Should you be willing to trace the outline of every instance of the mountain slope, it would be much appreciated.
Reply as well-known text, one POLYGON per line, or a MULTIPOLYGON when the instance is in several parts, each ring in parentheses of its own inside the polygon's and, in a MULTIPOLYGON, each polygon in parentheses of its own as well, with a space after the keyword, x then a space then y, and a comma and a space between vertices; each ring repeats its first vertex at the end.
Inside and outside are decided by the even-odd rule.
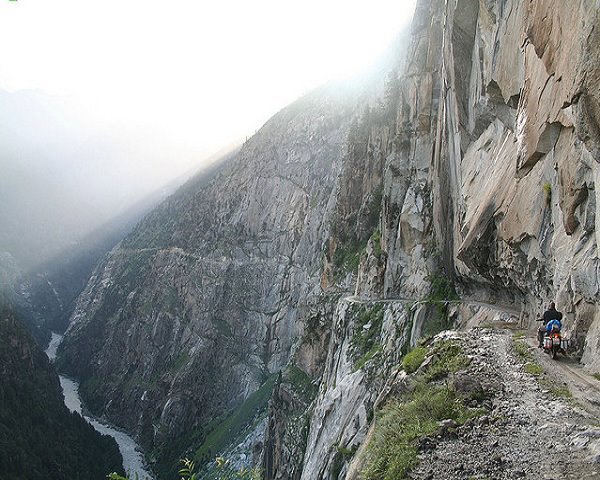
POLYGON ((338 178, 345 152, 344 142, 360 101, 355 90, 346 90, 333 86, 312 93, 276 115, 227 162, 187 184, 140 223, 128 237, 99 266, 79 301, 58 356, 61 368, 81 379, 81 391, 91 409, 107 414, 114 422, 136 432, 146 447, 158 446, 193 429, 202 431, 212 419, 236 407, 287 363, 296 336, 320 291, 321 268, 327 248, 338 178))
POLYGON ((90 425, 77 414, 70 413, 64 404, 58 378, 47 358, 16 318, 8 304, 1 298, 0 305, 0 442, 3 451, 0 457, 1 477, 7 479, 104 479, 107 471, 122 471, 122 460, 117 445, 111 438, 99 435, 90 425))
MULTIPOLYGON (((309 411, 310 427, 301 478, 357 478, 347 474, 352 452, 367 439, 374 404, 387 396, 385 383, 410 347, 422 337, 453 325, 465 327, 510 320, 535 329, 542 302, 554 300, 566 314, 565 331, 589 372, 597 372, 597 267, 598 257, 596 204, 597 138, 598 74, 600 62, 596 39, 600 18, 593 2, 580 2, 575 9, 561 2, 483 2, 464 0, 418 2, 405 71, 401 73, 395 135, 386 143, 377 126, 369 130, 367 151, 384 146, 385 168, 380 221, 381 236, 368 244, 362 256, 356 289, 362 298, 388 298, 381 322, 362 321, 375 311, 373 304, 363 313, 351 309, 352 299, 341 300, 334 317, 325 370, 317 399, 309 411), (457 291, 465 300, 458 304, 457 291), (445 301, 457 302, 451 309, 445 301), (560 36, 568 27, 570 35, 560 36)), ((288 478, 284 463, 272 478, 288 478)), ((270 441, 277 447, 286 433, 270 441)))
POLYGON ((377 410, 390 395, 387 380, 396 374, 403 356, 423 338, 453 326, 469 327, 492 322, 535 327, 541 303, 554 298, 566 315, 565 330, 589 371, 598 372, 598 260, 597 195, 599 132, 600 15, 593 0, 572 4, 550 0, 537 2, 458 0, 423 0, 418 3, 405 63, 399 60, 378 99, 348 93, 348 99, 317 93, 283 111, 258 132, 222 170, 181 192, 156 210, 99 266, 79 302, 61 354, 64 368, 81 377, 89 403, 139 435, 146 446, 165 444, 165 439, 179 437, 178 452, 190 452, 202 460, 224 450, 223 443, 205 443, 237 417, 249 395, 279 371, 266 418, 259 413, 226 440, 244 449, 246 461, 262 462, 268 479, 356 478, 350 467, 355 452, 366 440, 377 410))

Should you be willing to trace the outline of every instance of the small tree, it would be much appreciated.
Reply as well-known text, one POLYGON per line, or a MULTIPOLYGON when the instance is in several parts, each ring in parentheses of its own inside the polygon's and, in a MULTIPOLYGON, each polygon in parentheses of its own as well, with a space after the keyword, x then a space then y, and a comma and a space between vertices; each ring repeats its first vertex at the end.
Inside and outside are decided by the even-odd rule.
MULTIPOLYGON (((217 474, 214 480, 262 480, 259 468, 251 468, 253 469, 244 468, 237 470, 233 468, 230 461, 222 457, 216 457, 215 463, 217 474)), ((180 480, 199 480, 195 471, 195 463, 191 460, 186 458, 180 461, 184 465, 179 471, 180 480)), ((113 472, 106 477, 110 480, 133 480, 113 472)), ((135 480, 139 480, 137 474, 135 480)))

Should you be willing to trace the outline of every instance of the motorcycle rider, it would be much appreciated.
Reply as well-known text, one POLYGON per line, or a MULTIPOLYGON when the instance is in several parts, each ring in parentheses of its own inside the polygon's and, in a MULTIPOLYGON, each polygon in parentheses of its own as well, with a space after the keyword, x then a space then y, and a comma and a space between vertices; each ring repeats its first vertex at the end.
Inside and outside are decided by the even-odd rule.
POLYGON ((537 338, 538 336, 538 347, 543 349, 543 341, 545 333, 546 333, 548 324, 553 320, 557 320, 560 330, 561 324, 560 320, 562 320, 563 314, 556 310, 555 304, 556 303, 552 302, 548 305, 548 309, 544 313, 541 319, 538 319, 538 321, 542 321, 543 325, 539 327, 537 338))

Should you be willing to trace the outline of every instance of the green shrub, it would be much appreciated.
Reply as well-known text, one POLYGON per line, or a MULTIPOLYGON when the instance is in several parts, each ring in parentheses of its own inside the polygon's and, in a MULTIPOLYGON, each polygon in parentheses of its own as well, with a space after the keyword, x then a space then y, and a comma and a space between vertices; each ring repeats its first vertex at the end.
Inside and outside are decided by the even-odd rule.
MULTIPOLYGON (((262 477, 259 468, 254 468, 250 469, 244 468, 237 470, 231 466, 230 461, 218 456, 215 460, 215 467, 216 475, 215 480, 261 480, 262 477)), ((186 458, 180 461, 183 465, 179 472, 180 480, 196 480, 199 478, 195 468, 195 462, 186 458)), ((112 473, 106 476, 110 480, 131 480, 127 477, 124 477, 116 473, 112 473)))
POLYGON ((406 354, 403 359, 402 362, 403 369, 409 374, 414 372, 420 367, 424 360, 427 354, 428 350, 427 348, 420 346, 421 347, 416 347, 406 354))
POLYGON ((369 230, 375 228, 379 222, 382 203, 383 195, 383 185, 381 184, 374 188, 371 194, 371 197, 368 204, 368 226, 369 230))
MULTIPOLYGON (((217 475, 216 480, 259 480, 262 478, 259 468, 254 468, 250 469, 244 468, 238 470, 233 467, 228 460, 221 457, 216 457, 215 463, 217 475)), ((182 475, 182 480, 196 480, 195 476, 187 476, 182 475)), ((191 472, 193 473, 193 468, 191 472)))
POLYGON ((431 284, 430 294, 426 299, 431 302, 441 303, 449 301, 457 301, 460 299, 456 291, 454 284, 447 277, 438 275, 433 275, 428 278, 431 284))
POLYGON ((448 339, 447 341, 438 342, 433 348, 432 353, 433 360, 424 373, 425 380, 429 382, 438 380, 446 376, 451 373, 455 373, 469 365, 470 359, 465 355, 461 346, 448 339))
POLYGON ((405 403, 394 401, 387 405, 376 422, 373 440, 369 445, 367 451, 367 463, 363 473, 365 480, 398 480, 404 478, 408 472, 418 464, 417 450, 419 438, 433 434, 439 427, 439 421, 447 419, 451 419, 460 425, 478 413, 468 410, 458 398, 453 390, 445 386, 423 385, 412 393, 405 403))

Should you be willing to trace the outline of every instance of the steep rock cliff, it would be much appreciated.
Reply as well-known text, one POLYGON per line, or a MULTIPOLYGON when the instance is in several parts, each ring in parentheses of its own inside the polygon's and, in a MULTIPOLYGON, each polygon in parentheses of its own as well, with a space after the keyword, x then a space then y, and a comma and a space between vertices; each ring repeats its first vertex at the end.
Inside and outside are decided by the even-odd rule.
MULTIPOLYGON (((333 85, 312 93, 276 115, 235 154, 210 171, 201 174, 144 219, 130 235, 101 262, 79 300, 59 355, 61 368, 82 380, 81 389, 90 407, 137 434, 145 447, 159 446, 167 440, 196 431, 203 439, 207 423, 239 406, 271 376, 287 364, 293 347, 321 294, 322 269, 335 208, 335 197, 346 151, 345 142, 354 116, 369 102, 369 88, 348 89, 333 85)), ((180 455, 187 446, 171 454, 180 455)))
MULTIPOLYGON (((534 327, 543 302, 555 299, 566 314, 566 331, 590 372, 598 369, 597 271, 596 184, 598 165, 597 109, 599 61, 597 35, 600 19, 595 1, 577 3, 457 0, 446 2, 432 0, 418 2, 405 69, 401 73, 395 129, 385 144, 380 246, 368 245, 362 258, 356 290, 361 296, 431 300, 453 283, 463 298, 463 304, 441 314, 457 325, 475 325, 503 319, 534 327)), ((435 322, 436 310, 424 309, 409 322, 406 315, 396 311, 394 325, 384 328, 378 353, 360 369, 351 368, 347 345, 356 333, 339 329, 347 323, 347 314, 338 308, 319 394, 314 405, 302 478, 355 478, 356 471, 345 474, 351 454, 364 439, 369 422, 363 413, 379 395, 386 396, 385 382, 364 385, 364 371, 374 371, 375 378, 390 378, 398 356, 384 346, 404 337, 413 341, 435 322), (407 337, 407 324, 414 329, 407 337)), ((371 143, 382 127, 375 126, 367 137, 371 143)))
MULTIPOLYGON (((349 461, 367 434, 374 410, 390 393, 401 356, 421 337, 452 325, 467 326, 506 319, 533 328, 542 302, 553 299, 566 314, 566 329, 588 370, 597 372, 600 322, 596 298, 599 288, 596 183, 599 157, 599 14, 595 1, 423 0, 418 2, 408 47, 387 80, 380 102, 356 98, 355 92, 318 92, 278 114, 218 171, 194 182, 155 211, 100 265, 79 302, 62 351, 63 367, 84 379, 82 387, 92 406, 139 435, 146 447, 160 443, 239 405, 280 369, 269 408, 262 445, 258 445, 268 479, 355 478, 349 461), (317 389, 304 388, 296 369, 307 375, 317 389)), ((188 437, 174 456, 194 442, 188 437)))

